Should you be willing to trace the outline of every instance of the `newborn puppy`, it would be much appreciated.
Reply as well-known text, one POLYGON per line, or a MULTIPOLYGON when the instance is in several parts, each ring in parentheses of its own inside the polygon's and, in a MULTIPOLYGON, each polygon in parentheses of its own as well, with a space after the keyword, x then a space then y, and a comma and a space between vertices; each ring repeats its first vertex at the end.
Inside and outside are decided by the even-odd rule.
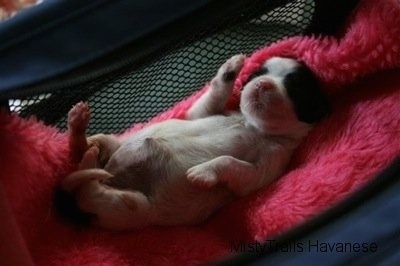
POLYGON ((80 162, 79 169, 62 180, 61 188, 72 195, 81 211, 93 214, 93 223, 105 228, 118 230, 144 227, 150 225, 187 225, 202 222, 218 209, 236 197, 244 196, 270 183, 283 173, 294 150, 311 128, 311 124, 322 118, 328 111, 328 103, 317 87, 317 82, 311 72, 304 65, 293 59, 275 57, 267 60, 260 70, 252 75, 242 90, 240 102, 240 111, 223 114, 225 104, 231 95, 234 81, 244 62, 246 56, 238 55, 231 58, 221 66, 208 89, 187 113, 187 120, 172 119, 148 126, 125 140, 120 140, 114 136, 101 134, 86 138, 85 131, 89 121, 89 110, 87 104, 79 103, 72 108, 68 118, 72 156, 75 161, 80 162))

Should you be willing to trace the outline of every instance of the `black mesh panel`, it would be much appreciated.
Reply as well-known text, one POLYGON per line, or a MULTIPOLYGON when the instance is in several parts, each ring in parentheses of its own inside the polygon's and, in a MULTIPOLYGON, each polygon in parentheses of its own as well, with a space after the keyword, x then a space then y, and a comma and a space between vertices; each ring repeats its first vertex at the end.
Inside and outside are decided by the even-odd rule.
MULTIPOLYGON (((250 54, 255 50, 285 37, 301 33, 305 30, 311 19, 314 7, 314 0, 296 0, 262 15, 258 15, 245 23, 226 25, 222 25, 220 30, 214 34, 195 33, 192 41, 185 41, 160 57, 139 68, 133 66, 127 69, 77 87, 51 94, 43 94, 21 99, 10 99, 10 110, 18 112, 23 116, 34 114, 41 119, 62 129, 66 129, 66 112, 77 101, 87 99, 92 109, 92 119, 87 133, 91 134, 100 132, 107 133, 115 133, 120 132, 138 122, 143 122, 168 108, 200 88, 213 77, 219 67, 226 59, 235 54, 241 53, 250 54), (203 35, 199 40, 198 35, 203 35)), ((261 12, 253 10, 255 14, 261 12)))

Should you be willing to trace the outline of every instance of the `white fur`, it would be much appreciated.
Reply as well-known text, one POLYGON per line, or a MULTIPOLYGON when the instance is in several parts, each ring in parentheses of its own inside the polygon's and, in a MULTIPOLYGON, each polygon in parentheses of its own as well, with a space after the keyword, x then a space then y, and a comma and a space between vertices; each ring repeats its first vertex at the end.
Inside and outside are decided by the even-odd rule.
POLYGON ((149 225, 166 225, 193 224, 201 222, 236 196, 244 196, 270 183, 283 173, 294 149, 309 130, 310 126, 297 120, 292 104, 286 94, 282 79, 298 65, 293 59, 275 58, 266 61, 270 73, 251 80, 243 89, 241 97, 240 111, 223 115, 223 108, 232 91, 233 80, 224 80, 224 73, 231 72, 239 73, 245 59, 243 55, 231 57, 221 68, 211 82, 209 90, 198 100, 188 112, 188 120, 169 120, 149 126, 122 142, 106 163, 103 170, 99 169, 98 175, 84 173, 85 169, 73 174, 64 181, 64 188, 83 177, 82 182, 69 187, 77 196, 77 201, 82 210, 96 214, 98 224, 103 227, 113 229, 139 228, 149 225), (105 172, 114 176, 103 181, 105 172))

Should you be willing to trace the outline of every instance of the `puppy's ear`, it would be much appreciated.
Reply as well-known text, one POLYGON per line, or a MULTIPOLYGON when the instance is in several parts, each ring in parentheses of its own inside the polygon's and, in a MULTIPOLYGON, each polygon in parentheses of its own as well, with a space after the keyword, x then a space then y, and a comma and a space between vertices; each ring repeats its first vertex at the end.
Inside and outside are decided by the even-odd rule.
POLYGON ((293 104, 298 120, 310 124, 317 122, 331 112, 331 107, 327 98, 320 89, 317 79, 309 68, 302 64, 284 78, 283 83, 286 89, 288 95, 293 104))

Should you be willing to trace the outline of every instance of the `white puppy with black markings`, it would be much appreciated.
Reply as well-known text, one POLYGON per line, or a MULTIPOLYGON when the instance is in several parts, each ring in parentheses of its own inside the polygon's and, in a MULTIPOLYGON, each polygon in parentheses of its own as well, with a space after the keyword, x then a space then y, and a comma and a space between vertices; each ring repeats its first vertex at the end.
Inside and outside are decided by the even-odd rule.
POLYGON ((186 120, 173 119, 148 126, 123 141, 111 135, 101 134, 86 138, 85 132, 89 119, 89 110, 86 103, 78 103, 69 113, 70 146, 75 160, 80 161, 79 169, 64 179, 61 185, 63 191, 72 196, 80 210, 91 215, 92 222, 104 228, 119 230, 145 227, 151 225, 187 225, 202 222, 218 209, 237 197, 245 196, 270 183, 284 173, 286 167, 294 150, 311 129, 311 125, 328 113, 328 103, 317 87, 317 83, 310 70, 296 60, 276 57, 267 60, 260 70, 251 76, 241 92, 240 111, 224 113, 224 107, 232 92, 234 80, 244 64, 245 56, 238 55, 231 58, 221 66, 208 89, 188 111, 186 120))

